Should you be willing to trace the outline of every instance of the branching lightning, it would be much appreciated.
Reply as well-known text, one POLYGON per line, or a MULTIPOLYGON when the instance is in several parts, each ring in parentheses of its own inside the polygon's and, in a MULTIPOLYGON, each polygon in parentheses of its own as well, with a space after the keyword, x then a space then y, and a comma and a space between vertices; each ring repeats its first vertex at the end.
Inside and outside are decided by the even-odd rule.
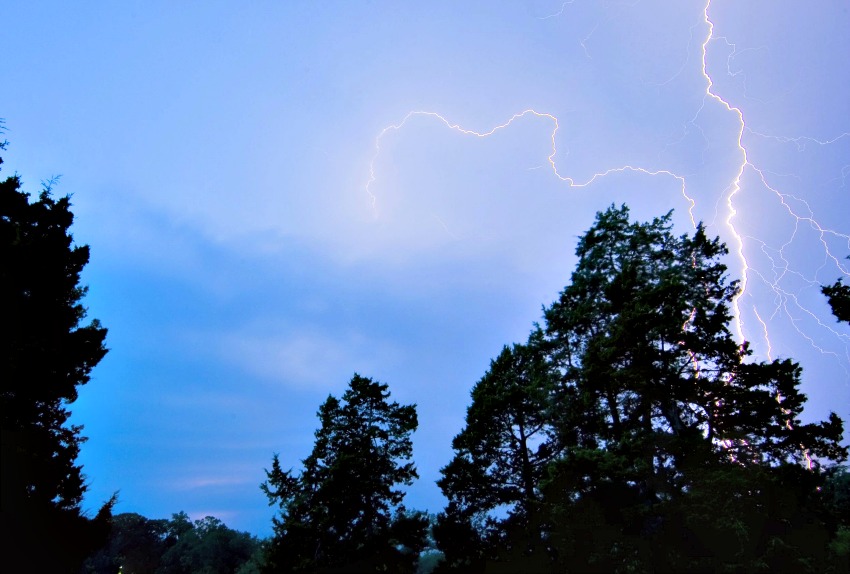
POLYGON ((487 131, 481 132, 465 128, 447 119, 441 114, 431 111, 411 111, 398 123, 385 127, 377 136, 375 142, 375 151, 369 169, 370 175, 365 187, 367 193, 370 198, 373 210, 377 210, 377 197, 371 190, 372 184, 376 181, 375 168, 375 163, 380 155, 382 140, 388 132, 400 130, 412 117, 421 116, 436 119, 450 129, 465 135, 481 138, 485 138, 507 128, 515 122, 527 116, 532 116, 549 121, 553 125, 550 134, 551 152, 547 160, 553 174, 561 181, 567 183, 570 188, 581 188, 589 186, 598 180, 614 173, 631 172, 639 173, 650 176, 665 176, 675 179, 679 184, 681 193, 689 205, 689 212, 692 224, 696 226, 693 212, 696 202, 687 194, 685 177, 665 169, 650 169, 638 166, 626 165, 607 169, 593 174, 589 179, 582 181, 577 181, 573 178, 562 174, 559 170, 555 159, 558 154, 556 141, 560 125, 558 118, 551 114, 537 111, 533 109, 527 109, 510 117, 507 121, 494 127, 487 131))
MULTIPOLYGON (((788 261, 784 256, 785 249, 794 241, 800 224, 805 223, 818 232, 825 256, 845 275, 850 275, 838 256, 832 252, 825 238, 828 235, 845 240, 850 251, 850 235, 825 228, 816 220, 808 203, 789 194, 784 194, 769 182, 766 173, 750 160, 748 151, 743 141, 745 132, 758 133, 748 129, 743 111, 730 103, 714 91, 714 82, 707 69, 708 46, 714 39, 714 24, 709 16, 711 0, 707 0, 702 16, 709 30, 701 47, 701 71, 706 83, 705 100, 712 99, 737 118, 738 128, 736 143, 738 151, 742 159, 734 179, 727 189, 725 201, 727 208, 725 223, 737 247, 736 254, 740 261, 741 289, 733 304, 739 340, 745 340, 745 327, 740 308, 740 299, 748 293, 748 283, 752 275, 759 277, 776 294, 777 309, 781 308, 799 334, 821 353, 826 353, 811 336, 802 330, 787 305, 788 299, 793 300, 798 309, 816 320, 819 325, 826 328, 834 335, 844 338, 847 337, 828 327, 811 311, 799 303, 797 296, 780 288, 779 283, 785 273, 790 271, 788 261), (795 229, 791 236, 779 250, 779 255, 783 262, 781 274, 771 282, 752 268, 745 254, 745 239, 735 226, 734 221, 738 214, 735 204, 735 198, 742 190, 741 180, 748 168, 755 173, 765 189, 774 194, 790 217, 794 219, 795 229), (788 199, 793 199, 805 205, 808 214, 801 215, 789 204, 788 199)), ((844 133, 828 140, 818 140, 810 137, 786 138, 771 136, 781 142, 795 142, 799 149, 809 143, 827 145, 837 142, 850 134, 844 133)), ((768 349, 772 348, 766 325, 762 322, 768 349)), ((811 285, 820 285, 815 279, 804 279, 811 285)), ((725 44, 735 47, 723 37, 725 44)), ((692 121, 696 121, 700 108, 692 121)), ((731 72, 727 59, 727 70, 731 72)))
MULTIPOLYGON (((726 60, 726 73, 734 77, 742 72, 732 70, 731 59, 742 52, 725 37, 715 35, 715 25, 710 16, 712 0, 706 0, 698 23, 691 28, 691 37, 697 28, 704 27, 706 31, 699 49, 699 69, 704 87, 701 104, 688 124, 708 139, 699 124, 700 115, 708 105, 718 106, 735 120, 734 150, 739 160, 725 189, 718 190, 717 201, 725 213, 721 218, 727 232, 732 253, 738 264, 737 275, 740 279, 740 289, 732 303, 736 333, 739 341, 744 342, 751 329, 746 325, 742 311, 745 297, 755 300, 752 284, 764 285, 773 295, 772 301, 753 302, 751 312, 759 324, 751 335, 764 341, 767 358, 771 361, 776 350, 771 338, 769 323, 779 315, 783 315, 803 339, 813 348, 823 354, 836 357, 847 372, 846 362, 836 353, 822 347, 805 324, 810 323, 841 342, 850 350, 850 337, 824 322, 800 300, 799 291, 784 287, 783 281, 792 278, 804 284, 804 289, 820 289, 822 279, 817 275, 828 266, 846 277, 850 276, 844 253, 836 253, 833 246, 837 240, 850 254, 850 234, 831 229, 820 223, 808 202, 782 190, 772 179, 777 176, 752 161, 745 139, 751 137, 770 139, 783 144, 794 144, 800 152, 811 146, 830 146, 850 137, 849 131, 825 139, 803 136, 794 137, 762 133, 748 127, 744 110, 717 92, 707 62, 712 43, 719 42, 732 49, 726 60), (766 241, 741 232, 738 224, 748 213, 739 213, 741 198, 746 192, 744 179, 749 173, 760 186, 775 197, 777 203, 793 224, 793 231, 782 245, 772 248, 766 241), (823 263, 812 277, 792 267, 787 251, 796 240, 801 228, 807 228, 818 236, 823 263), (770 262, 773 270, 761 270, 747 258, 748 249, 760 249, 770 262)), ((453 122, 436 111, 412 110, 399 122, 386 127, 376 136, 366 189, 373 211, 377 217, 378 198, 372 190, 376 177, 375 165, 381 153, 382 140, 391 132, 399 131, 413 118, 420 117, 438 121, 449 129, 465 136, 485 138, 510 127, 513 123, 527 119, 543 120, 551 125, 549 136, 551 146, 547 161, 551 173, 570 188, 586 187, 611 174, 626 172, 647 176, 672 178, 678 182, 682 194, 689 206, 688 212, 692 225, 696 226, 695 211, 696 201, 689 192, 686 177, 662 166, 621 165, 596 172, 587 179, 579 180, 565 174, 558 160, 558 137, 561 126, 558 118, 553 114, 529 108, 513 115, 506 121, 485 131, 477 131, 453 122)), ((559 11, 542 19, 559 17, 574 0, 562 3, 559 11)), ((847 164, 841 172, 842 186, 850 168, 847 164)), ((683 72, 688 60, 674 76, 683 72)), ((829 283, 836 277, 824 277, 829 283)), ((812 464, 806 451, 805 458, 812 464)))

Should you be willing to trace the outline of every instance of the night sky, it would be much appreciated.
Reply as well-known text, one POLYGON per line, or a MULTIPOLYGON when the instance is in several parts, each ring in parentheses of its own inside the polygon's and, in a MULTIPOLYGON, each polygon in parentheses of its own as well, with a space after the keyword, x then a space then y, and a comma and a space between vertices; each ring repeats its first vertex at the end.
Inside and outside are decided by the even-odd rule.
POLYGON ((81 458, 90 487, 84 506, 92 511, 119 490, 118 511, 159 518, 183 510, 195 518, 214 514, 234 528, 268 536, 273 512, 259 488, 274 453, 295 469, 312 448, 317 408, 330 392, 340 396, 354 372, 388 383, 396 401, 417 404, 420 422, 413 449, 421 478, 410 490, 406 506, 437 512, 444 504, 435 482, 462 425, 470 390, 505 344, 522 341, 570 278, 576 240, 608 204, 626 202, 643 221, 674 208, 677 233, 686 233, 699 220, 728 243, 730 276, 744 280, 734 331, 750 342, 758 359, 792 357, 803 364, 808 419, 824 418, 830 410, 850 419, 850 330, 831 316, 819 288, 850 272, 850 34, 850 5, 844 0, 804 3, 787 0, 685 0, 470 2, 145 1, 72 3, 31 0, 4 4, 0 110, 6 129, 5 176, 18 172, 27 191, 37 195, 42 181, 61 174, 55 193, 73 195, 75 241, 92 246, 86 274, 88 314, 108 327, 108 353, 73 407, 73 422, 86 426, 81 458))

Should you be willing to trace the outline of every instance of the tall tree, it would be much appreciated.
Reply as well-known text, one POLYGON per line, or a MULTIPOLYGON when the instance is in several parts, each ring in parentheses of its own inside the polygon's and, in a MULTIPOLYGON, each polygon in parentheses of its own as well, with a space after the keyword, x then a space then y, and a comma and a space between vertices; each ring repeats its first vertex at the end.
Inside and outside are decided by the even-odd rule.
POLYGON ((465 428, 453 439, 454 459, 442 470, 443 478, 437 482, 450 503, 445 513, 439 515, 436 531, 438 543, 446 555, 446 566, 469 571, 481 560, 480 547, 469 543, 473 523, 485 524, 486 536, 494 540, 502 552, 515 552, 528 557, 541 542, 536 523, 536 512, 539 501, 540 484, 548 465, 556 455, 547 405, 554 375, 543 346, 542 331, 535 330, 526 344, 505 347, 484 376, 472 389, 472 402, 467 411, 465 428), (507 515, 497 519, 489 515, 496 509, 507 515), (467 536, 458 536, 458 528, 468 531, 467 536))
MULTIPOLYGON (((845 572, 850 571, 850 472, 846 466, 836 466, 828 470, 827 478, 822 490, 827 519, 835 525, 836 534, 830 545, 831 562, 827 568, 829 572, 845 572)), ((822 287, 822 293, 826 295, 833 314, 839 322, 850 323, 850 287, 839 279, 831 285, 822 287)))
POLYGON ((275 535, 269 545, 268 572, 412 572, 425 541, 427 517, 407 513, 402 505, 404 493, 398 486, 411 484, 418 476, 413 463, 411 436, 417 426, 415 406, 389 402, 388 386, 355 374, 341 400, 330 395, 317 413, 322 425, 315 433, 316 441, 312 452, 303 462, 303 470, 298 474, 282 470, 277 454, 262 486, 271 504, 279 505, 282 514, 274 519, 275 535))
POLYGON ((671 213, 645 223, 631 222, 626 206, 604 210, 577 245, 578 265, 557 301, 544 311, 545 329, 532 335, 542 376, 528 377, 513 359, 520 348, 504 351, 474 390, 465 430, 455 439, 456 457, 444 470, 443 486, 450 501, 434 535, 447 542, 445 570, 540 571, 746 571, 786 567, 808 572, 823 564, 829 531, 817 510, 823 460, 844 461, 848 450, 840 445, 844 424, 833 412, 827 421, 803 424, 800 416, 807 397, 799 391, 801 368, 790 360, 754 361, 747 345, 736 342, 728 326, 738 285, 728 280, 723 259, 728 250, 718 239, 709 239, 701 225, 692 235, 674 236, 671 213), (534 421, 533 428, 547 429, 539 443, 552 458, 532 481, 523 481, 525 461, 544 460, 539 450, 521 449, 520 421, 534 421), (492 526, 507 503, 509 517, 534 516, 516 532, 504 531, 494 538, 492 526), (541 540, 548 556, 528 551, 528 540, 541 540), (467 535, 467 549, 456 538, 467 535))
MULTIPOLYGON (((800 502, 815 492, 818 465, 822 459, 844 460, 848 450, 840 446, 843 424, 833 412, 827 422, 803 424, 800 417, 806 398, 799 390, 801 368, 791 361, 753 362, 747 344, 738 345, 728 327, 738 284, 728 282, 722 258, 728 252, 719 239, 709 239, 700 225, 693 235, 673 236, 671 213, 647 223, 631 223, 627 207, 612 207, 598 215, 594 226, 578 241, 578 266, 560 297, 545 313, 547 334, 562 375, 557 398, 563 418, 554 422, 567 455, 555 466, 548 492, 575 551, 595 520, 601 520, 613 537, 596 536, 597 549, 584 544, 580 550, 597 552, 586 560, 608 568, 632 560, 651 568, 692 567, 640 541, 669 533, 676 508, 689 508, 685 527, 695 526, 695 500, 707 501, 724 485, 727 493, 761 492, 764 498, 748 511, 741 504, 722 514, 722 521, 741 521, 769 516, 778 523, 802 517, 773 513, 769 501, 793 492, 800 502), (800 463, 811 465, 814 472, 806 471, 800 463)), ((736 556, 743 568, 751 568, 766 557, 758 550, 764 541, 752 532, 736 556)), ((717 554, 724 545, 702 537, 702 553, 717 554)), ((685 554, 680 545, 667 541, 666 548, 685 554)), ((715 521, 717 533, 725 528, 715 521)))
POLYGON ((5 549, 2 560, 10 571, 74 571, 104 535, 111 502, 104 506, 94 522, 83 516, 80 505, 86 487, 81 467, 76 461, 82 441, 80 425, 68 425, 69 405, 76 400, 79 387, 89 382, 91 369, 105 356, 104 340, 107 332, 96 319, 82 326, 86 311, 81 302, 87 289, 80 285, 80 273, 89 260, 89 246, 75 246, 68 230, 74 221, 68 196, 54 201, 47 186, 36 201, 31 202, 17 175, 0 182, 0 314, 3 318, 0 364, 3 370, 0 416, 2 420, 2 530, 5 549))

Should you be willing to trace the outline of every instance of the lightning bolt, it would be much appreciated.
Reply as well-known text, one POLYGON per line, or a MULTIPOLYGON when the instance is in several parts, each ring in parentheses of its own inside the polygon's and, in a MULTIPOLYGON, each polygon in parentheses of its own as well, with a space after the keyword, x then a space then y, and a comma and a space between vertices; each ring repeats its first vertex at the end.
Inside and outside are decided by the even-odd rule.
POLYGON ((567 6, 574 3, 576 0, 570 0, 563 2, 559 10, 556 12, 539 18, 540 20, 544 20, 558 17, 565 12, 567 6))
MULTIPOLYGON (((767 353, 767 357, 769 361, 773 361, 772 354, 772 350, 767 326, 759 314, 757 307, 754 304, 753 308, 753 312, 762 328, 763 334, 768 346, 767 353)), ((809 450, 805 446, 801 444, 800 449, 806 461, 807 467, 810 471, 813 467, 814 462, 811 457, 809 450)), ((788 430, 793 430, 793 426, 791 422, 791 411, 782 408, 782 412, 788 417, 785 422, 785 425, 788 430)), ((775 399, 781 406, 783 399, 781 393, 777 393, 775 399)))
MULTIPOLYGON (((824 236, 829 235, 844 239, 850 250, 850 236, 822 227, 815 218, 809 204, 802 199, 781 192, 769 182, 765 171, 754 164, 750 159, 748 150, 743 141, 745 131, 765 137, 765 135, 748 129, 743 112, 739 107, 733 105, 714 91, 714 82, 707 69, 708 44, 714 39, 714 24, 709 15, 712 0, 707 0, 703 12, 704 21, 708 28, 708 33, 702 45, 701 71, 706 83, 706 97, 714 100, 737 117, 739 127, 736 142, 742 161, 726 196, 727 214, 725 222, 738 247, 737 254, 741 262, 741 288, 733 303, 739 339, 744 340, 744 323, 740 310, 741 299, 747 291, 747 285, 751 272, 761 278, 782 301, 780 305, 788 316, 798 333, 820 352, 826 354, 823 348, 816 344, 812 337, 801 329, 787 308, 786 301, 791 298, 799 308, 815 320, 821 327, 826 327, 815 314, 800 304, 796 295, 779 288, 779 281, 789 270, 788 261, 785 257, 785 250, 795 239, 800 223, 804 222, 817 231, 825 254, 845 276, 848 272, 830 249, 824 236), (779 256, 783 262, 779 278, 770 282, 752 268, 744 253, 744 237, 733 224, 737 213, 734 203, 735 196, 743 191, 742 178, 746 169, 754 171, 764 187, 775 195, 795 223, 793 235, 779 248, 779 256), (808 214, 802 215, 793 209, 788 201, 789 197, 804 205, 808 214)), ((808 137, 791 138, 773 136, 782 143, 794 142, 801 152, 809 142, 827 146, 849 135, 844 133, 829 140, 819 140, 808 137)), ((757 306, 753 304, 753 313, 760 324, 767 347, 767 360, 772 360, 772 345, 767 326, 759 314, 757 306)), ((814 462, 807 448, 801 444, 800 448, 809 470, 813 468, 814 462)), ((725 42, 734 49, 727 60, 727 72, 731 74, 730 61, 738 49, 724 38, 725 42)), ((788 430, 794 430, 790 416, 785 423, 788 430)), ((783 398, 778 392, 775 400, 781 405, 783 398)), ((835 330, 829 329, 834 334, 840 336, 835 330)), ((770 257, 772 264, 776 267, 774 259, 770 257)), ((787 416, 791 413, 782 409, 787 416)))
MULTIPOLYGON (((832 261, 842 274, 850 275, 837 256, 830 249, 826 236, 843 239, 850 251, 850 236, 824 227, 816 220, 808 203, 801 199, 782 192, 769 182, 766 172, 751 161, 748 150, 743 141, 745 132, 775 139, 784 143, 795 142, 799 149, 804 149, 806 144, 830 145, 850 135, 846 132, 828 140, 820 140, 809 137, 792 138, 779 136, 767 136, 748 129, 743 111, 719 95, 714 89, 714 81, 707 69, 708 45, 715 40, 714 24, 709 15, 712 0, 707 0, 703 12, 703 20, 709 30, 701 47, 701 72, 706 84, 704 103, 712 99, 736 117, 738 128, 736 142, 737 150, 742 159, 734 178, 727 190, 725 202, 727 209, 725 224, 737 247, 735 251, 740 263, 741 290, 732 302, 738 339, 745 340, 745 326, 740 307, 742 298, 748 293, 748 283, 752 274, 760 278, 774 293, 797 332, 817 350, 824 354, 830 354, 817 344, 812 336, 803 330, 788 309, 787 302, 790 298, 801 312, 815 319, 820 326, 828 329, 834 335, 847 338, 833 329, 828 327, 812 312, 800 303, 797 296, 780 288, 779 283, 789 270, 788 260, 784 256, 786 248, 795 240, 800 223, 807 224, 818 233, 826 258, 832 261), (745 254, 745 238, 737 229, 734 222, 738 214, 735 204, 735 197, 743 191, 742 180, 746 170, 754 172, 765 189, 771 192, 794 221, 794 232, 778 251, 783 262, 781 274, 774 281, 769 281, 752 268, 745 254), (789 198, 804 205, 808 213, 800 214, 790 205, 789 198)), ((766 325, 757 314, 758 319, 762 324, 764 336, 770 350, 772 346, 766 325)), ((732 54, 737 52, 736 46, 723 37, 725 43, 733 48, 732 54)), ((811 285, 821 285, 815 279, 805 279, 811 285)), ((702 110, 702 106, 691 121, 695 124, 698 115, 702 110)), ((731 73, 730 64, 727 58, 727 71, 731 73)))
MULTIPOLYGON (((745 297, 755 299, 752 284, 764 285, 774 296, 767 319, 763 319, 764 304, 752 303, 752 313, 760 327, 752 333, 765 341, 767 359, 772 360, 774 349, 768 323, 781 314, 810 346, 821 353, 841 360, 837 353, 824 348, 805 324, 811 322, 850 349, 850 337, 823 322, 799 297, 801 291, 783 286, 792 278, 805 284, 803 289, 820 289, 818 274, 828 266, 849 277, 850 271, 844 262, 845 253, 835 253, 831 244, 837 241, 850 253, 850 235, 821 225, 810 205, 804 199, 783 191, 773 180, 778 176, 757 165, 748 150, 746 137, 769 139, 781 144, 795 145, 799 152, 811 146, 828 146, 837 144, 850 137, 849 131, 824 139, 797 135, 793 136, 769 134, 748 127, 744 110, 720 94, 709 70, 708 59, 713 43, 721 43, 729 49, 724 70, 731 78, 741 74, 741 70, 733 71, 732 58, 749 50, 767 49, 762 47, 740 50, 727 37, 715 35, 715 25, 710 16, 712 0, 705 0, 699 21, 691 27, 691 42, 698 27, 707 30, 699 46, 698 68, 704 87, 702 102, 685 127, 685 133, 691 128, 698 130, 708 144, 708 139, 699 122, 701 113, 710 105, 718 106, 734 119, 736 127, 732 144, 739 160, 727 185, 717 196, 717 206, 723 210, 722 223, 728 236, 733 258, 738 262, 739 291, 732 301, 734 331, 739 341, 744 342, 751 329, 745 322, 742 311, 745 297), (771 194, 793 225, 793 230, 782 245, 773 248, 766 241, 741 232, 737 223, 747 214, 739 213, 740 199, 746 192, 743 179, 749 174, 755 175, 755 183, 771 194), (793 268, 786 251, 796 242, 801 228, 812 231, 817 235, 823 263, 813 276, 793 268), (771 263, 772 271, 763 271, 748 259, 749 246, 758 247, 771 263)), ((551 173, 571 189, 587 187, 612 174, 627 172, 646 176, 671 178, 676 181, 687 204, 691 224, 696 227, 695 209, 696 202, 689 192, 685 177, 669 169, 626 164, 601 170, 582 180, 567 175, 557 161, 560 121, 554 114, 529 108, 511 116, 505 121, 487 130, 477 131, 450 120, 437 111, 412 110, 398 122, 382 129, 376 138, 365 189, 376 218, 378 202, 373 186, 377 179, 375 166, 381 154, 383 140, 392 132, 401 131, 413 118, 424 118, 441 123, 448 129, 469 137, 486 138, 522 120, 541 120, 549 123, 550 152, 546 160, 551 173)), ((558 18, 575 0, 562 2, 559 11, 540 19, 558 18)), ((850 169, 850 165, 845 165, 840 176, 842 188, 850 169)), ((690 41, 689 56, 668 83, 685 70, 690 56, 690 41)), ((596 29, 598 23, 581 43, 586 50, 585 42, 596 29)), ((810 467, 813 462, 805 452, 810 467)))
POLYGON ((553 174, 561 181, 567 183, 570 188, 583 188, 591 185, 600 179, 615 173, 631 172, 651 176, 664 176, 677 180, 682 195, 688 203, 691 222, 696 227, 693 210, 697 202, 687 194, 685 177, 665 169, 648 169, 640 166, 626 165, 611 168, 595 173, 582 182, 560 172, 555 159, 558 154, 556 139, 560 126, 558 118, 550 113, 540 112, 533 109, 527 109, 513 115, 506 121, 486 131, 481 132, 466 128, 449 120, 438 112, 417 110, 409 112, 401 121, 383 128, 374 141, 375 150, 369 169, 369 178, 364 188, 369 197, 375 216, 377 216, 377 197, 372 191, 372 186, 377 179, 375 172, 375 165, 381 153, 381 142, 389 132, 401 130, 412 118, 420 116, 437 120, 451 130, 456 131, 464 135, 481 138, 485 138, 505 129, 520 119, 531 116, 551 122, 552 128, 550 133, 551 151, 547 160, 553 174))
POLYGON ((769 361, 773 361, 772 354, 773 350, 770 341, 768 329, 766 324, 759 314, 758 309, 754 304, 753 307, 753 312, 756 317, 762 328, 763 336, 765 341, 767 345, 767 350, 766 355, 769 361))

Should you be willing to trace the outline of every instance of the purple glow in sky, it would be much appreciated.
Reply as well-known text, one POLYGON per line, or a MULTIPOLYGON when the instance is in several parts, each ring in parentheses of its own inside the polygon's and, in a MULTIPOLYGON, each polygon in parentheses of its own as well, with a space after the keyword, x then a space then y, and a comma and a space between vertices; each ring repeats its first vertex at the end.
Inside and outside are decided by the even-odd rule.
POLYGON ((88 313, 109 328, 109 352, 72 408, 88 439, 80 456, 91 486, 85 504, 93 509, 119 489, 118 511, 163 518, 183 509, 193 517, 215 514, 231 527, 269 535, 272 513, 258 487, 275 451, 284 465, 297 466, 312 448, 316 409, 328 393, 341 394, 354 371, 388 383, 396 401, 417 403, 420 419, 413 450, 421 477, 409 492, 407 506, 438 512, 444 503, 434 482, 450 457, 450 440, 461 428, 471 389, 504 344, 521 341, 569 279, 576 239, 610 203, 628 203, 635 218, 647 219, 673 208, 682 234, 700 220, 728 243, 730 275, 745 280, 736 326, 760 358, 792 357, 802 363, 811 418, 823 418, 831 409, 850 419, 850 331, 830 315, 819 286, 850 274, 850 60, 850 6, 842 0, 809 3, 757 0, 453 2, 88 2, 81 5, 35 0, 5 6, 0 113, 7 126, 6 175, 18 171, 28 192, 38 193, 40 180, 63 174, 56 193, 73 195, 76 241, 90 245, 88 313))

